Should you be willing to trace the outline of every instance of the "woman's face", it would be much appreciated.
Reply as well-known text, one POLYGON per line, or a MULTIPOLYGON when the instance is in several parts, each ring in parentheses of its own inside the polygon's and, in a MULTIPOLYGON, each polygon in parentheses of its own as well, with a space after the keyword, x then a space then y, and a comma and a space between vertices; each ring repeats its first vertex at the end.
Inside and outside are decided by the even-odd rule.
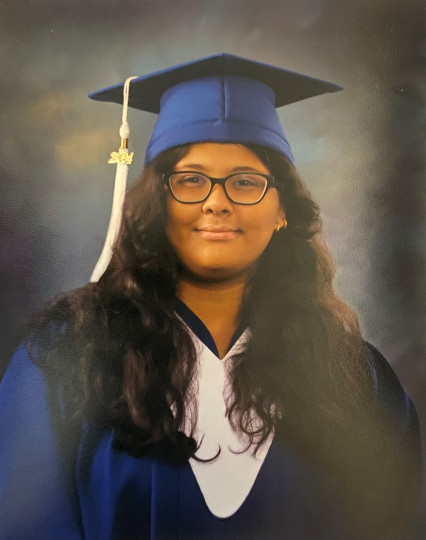
MULTIPOLYGON (((218 280, 248 277, 255 266, 257 260, 268 244, 278 222, 282 221, 285 215, 276 188, 269 188, 263 199, 258 204, 246 206, 232 203, 226 195, 222 186, 216 184, 207 199, 201 203, 189 204, 180 203, 169 194, 167 203, 168 219, 166 230, 169 239, 188 273, 193 277, 205 280, 218 280)), ((237 171, 254 172, 270 174, 269 170, 255 154, 243 145, 212 143, 199 143, 191 146, 188 152, 174 167, 174 171, 191 171, 200 172, 212 177, 223 178, 237 171)))

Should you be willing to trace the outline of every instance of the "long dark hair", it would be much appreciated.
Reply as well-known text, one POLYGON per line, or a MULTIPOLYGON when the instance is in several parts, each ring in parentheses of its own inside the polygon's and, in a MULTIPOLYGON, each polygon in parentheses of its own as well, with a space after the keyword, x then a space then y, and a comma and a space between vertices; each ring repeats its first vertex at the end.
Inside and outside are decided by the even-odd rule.
MULTIPOLYGON (((115 445, 137 456, 154 454, 168 460, 181 462, 196 455, 197 445, 191 433, 182 433, 184 418, 194 428, 196 421, 196 396, 192 396, 192 380, 196 371, 197 359, 192 341, 185 326, 176 314, 176 289, 181 273, 180 263, 166 236, 166 193, 160 180, 188 150, 188 145, 166 151, 149 165, 126 198, 122 225, 109 267, 98 283, 92 283, 61 297, 39 314, 33 323, 31 348, 34 360, 60 388, 69 418, 88 418, 115 431, 115 445)), ((355 314, 334 292, 332 284, 334 269, 329 253, 322 239, 319 209, 288 160, 278 152, 253 145, 247 145, 265 164, 277 180, 280 199, 285 210, 289 227, 275 234, 260 258, 257 270, 247 286, 239 318, 250 327, 251 337, 244 351, 233 358, 231 373, 232 390, 228 397, 228 415, 233 426, 245 432, 258 448, 272 431, 311 463, 324 467, 350 491, 361 490, 366 470, 359 479, 358 454, 352 446, 359 433, 366 441, 377 431, 373 381, 368 350, 363 340, 355 314), (254 410, 262 422, 254 431, 250 418, 254 410)))

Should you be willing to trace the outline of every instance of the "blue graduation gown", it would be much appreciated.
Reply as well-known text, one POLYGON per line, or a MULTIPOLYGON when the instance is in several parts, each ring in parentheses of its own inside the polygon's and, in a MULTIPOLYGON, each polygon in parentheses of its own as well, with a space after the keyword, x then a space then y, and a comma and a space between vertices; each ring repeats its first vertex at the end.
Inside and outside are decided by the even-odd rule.
MULTIPOLYGON (((207 507, 189 463, 177 466, 154 458, 134 458, 124 451, 113 449, 114 432, 88 423, 70 429, 57 423, 52 412, 52 401, 44 374, 30 360, 23 344, 13 358, 0 386, 0 540, 13 540, 223 540, 350 540, 352 534, 342 516, 338 494, 321 471, 306 463, 285 444, 275 438, 248 497, 234 515, 223 519, 214 516, 207 507)), ((416 415, 411 402, 398 383, 396 387, 401 440, 411 438, 416 427, 416 415)), ((187 308, 181 306, 181 316, 211 350, 216 351, 214 341, 200 320, 187 308)), ((378 391, 385 382, 381 373, 391 369, 386 365, 376 370, 378 391)))

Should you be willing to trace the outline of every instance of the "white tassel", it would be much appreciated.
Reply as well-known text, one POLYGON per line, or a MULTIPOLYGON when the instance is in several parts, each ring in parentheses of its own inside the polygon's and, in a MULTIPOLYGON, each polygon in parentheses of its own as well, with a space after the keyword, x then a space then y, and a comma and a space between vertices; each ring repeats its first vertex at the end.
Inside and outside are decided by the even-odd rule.
POLYGON ((121 145, 118 152, 112 152, 108 163, 116 163, 117 166, 111 215, 106 238, 103 249, 90 278, 90 282, 97 282, 105 272, 112 258, 112 251, 120 229, 122 218, 123 205, 125 197, 127 184, 128 170, 128 165, 131 164, 134 153, 129 153, 127 146, 127 142, 130 134, 130 130, 127 121, 127 113, 130 81, 138 77, 130 77, 124 82, 123 99, 123 103, 122 124, 120 128, 121 145))
POLYGON ((102 252, 97 262, 90 279, 91 282, 97 282, 103 274, 108 266, 112 256, 112 248, 115 242, 121 225, 122 209, 126 191, 128 171, 128 165, 120 162, 117 166, 111 215, 106 238, 102 252))

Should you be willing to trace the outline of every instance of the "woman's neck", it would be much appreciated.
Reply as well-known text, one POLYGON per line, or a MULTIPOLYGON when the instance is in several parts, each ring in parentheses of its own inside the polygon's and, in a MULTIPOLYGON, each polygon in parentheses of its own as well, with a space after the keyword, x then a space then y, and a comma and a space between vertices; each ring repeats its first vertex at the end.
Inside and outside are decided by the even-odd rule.
POLYGON ((183 279, 179 282, 177 295, 203 322, 211 334, 214 340, 219 353, 219 357, 223 358, 228 350, 232 338, 238 326, 239 322, 238 318, 245 288, 245 282, 219 283, 200 283, 183 279))

